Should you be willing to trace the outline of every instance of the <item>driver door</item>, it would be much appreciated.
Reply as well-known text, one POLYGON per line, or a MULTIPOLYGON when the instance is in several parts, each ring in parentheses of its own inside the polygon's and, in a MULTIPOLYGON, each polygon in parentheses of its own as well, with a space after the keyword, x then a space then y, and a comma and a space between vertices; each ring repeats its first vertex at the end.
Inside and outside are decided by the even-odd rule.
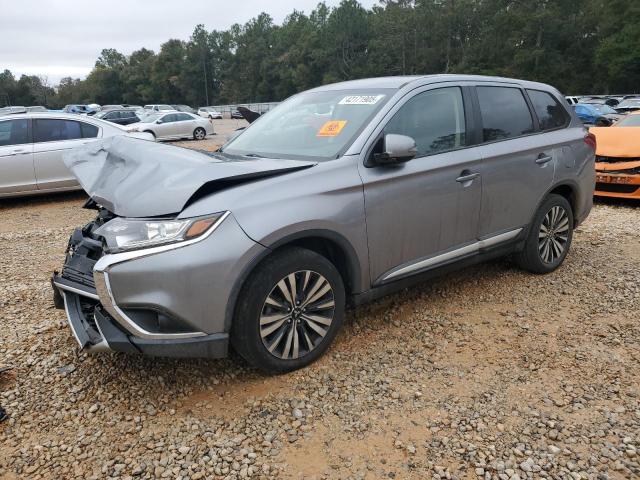
POLYGON ((481 161, 480 150, 476 147, 467 147, 470 139, 472 113, 466 90, 458 86, 429 86, 410 93, 393 108, 373 136, 358 167, 363 180, 371 278, 372 284, 376 285, 395 280, 474 254, 473 247, 477 240, 482 188, 479 172, 481 161), (384 135, 390 133, 410 136, 415 140, 418 152, 416 158, 402 164, 367 167, 364 162, 382 145, 384 135))

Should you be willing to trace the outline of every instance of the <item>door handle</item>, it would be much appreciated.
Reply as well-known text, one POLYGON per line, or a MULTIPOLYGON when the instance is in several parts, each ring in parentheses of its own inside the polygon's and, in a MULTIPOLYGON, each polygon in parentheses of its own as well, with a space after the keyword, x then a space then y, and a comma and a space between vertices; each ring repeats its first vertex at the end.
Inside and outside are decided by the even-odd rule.
POLYGON ((536 160, 535 162, 539 165, 543 165, 553 160, 552 156, 547 155, 543 154, 540 154, 536 160))
POLYGON ((463 174, 455 180, 459 183, 464 183, 473 181, 475 179, 481 175, 478 173, 469 173, 463 172, 463 174))

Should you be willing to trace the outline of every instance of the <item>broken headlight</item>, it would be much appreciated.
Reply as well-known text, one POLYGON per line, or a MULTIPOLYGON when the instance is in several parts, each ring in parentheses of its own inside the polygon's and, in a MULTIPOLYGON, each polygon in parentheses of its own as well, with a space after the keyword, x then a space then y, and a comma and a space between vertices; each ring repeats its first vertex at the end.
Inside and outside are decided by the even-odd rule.
POLYGON ((211 232, 226 213, 222 212, 210 216, 185 219, 129 219, 118 217, 106 223, 96 230, 95 234, 101 236, 104 240, 107 253, 111 253, 146 248, 192 240, 211 232))

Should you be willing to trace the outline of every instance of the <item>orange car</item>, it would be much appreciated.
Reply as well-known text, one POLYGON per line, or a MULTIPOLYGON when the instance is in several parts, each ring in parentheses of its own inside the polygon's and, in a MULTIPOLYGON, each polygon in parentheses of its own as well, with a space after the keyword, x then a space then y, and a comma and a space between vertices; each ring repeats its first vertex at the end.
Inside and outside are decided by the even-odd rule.
POLYGON ((594 194, 597 196, 640 199, 640 111, 629 114, 611 127, 594 127, 589 130, 596 136, 597 143, 596 156, 596 185, 594 194))

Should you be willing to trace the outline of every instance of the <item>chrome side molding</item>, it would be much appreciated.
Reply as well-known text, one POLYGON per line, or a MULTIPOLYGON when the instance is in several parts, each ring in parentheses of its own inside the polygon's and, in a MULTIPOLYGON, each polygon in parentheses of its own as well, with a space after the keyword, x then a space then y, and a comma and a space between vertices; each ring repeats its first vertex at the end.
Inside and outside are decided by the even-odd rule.
POLYGON ((450 251, 423 259, 392 269, 381 277, 375 284, 383 283, 390 280, 410 275, 416 272, 437 266, 460 257, 480 252, 482 250, 511 240, 519 235, 523 228, 520 228, 490 237, 450 251))

